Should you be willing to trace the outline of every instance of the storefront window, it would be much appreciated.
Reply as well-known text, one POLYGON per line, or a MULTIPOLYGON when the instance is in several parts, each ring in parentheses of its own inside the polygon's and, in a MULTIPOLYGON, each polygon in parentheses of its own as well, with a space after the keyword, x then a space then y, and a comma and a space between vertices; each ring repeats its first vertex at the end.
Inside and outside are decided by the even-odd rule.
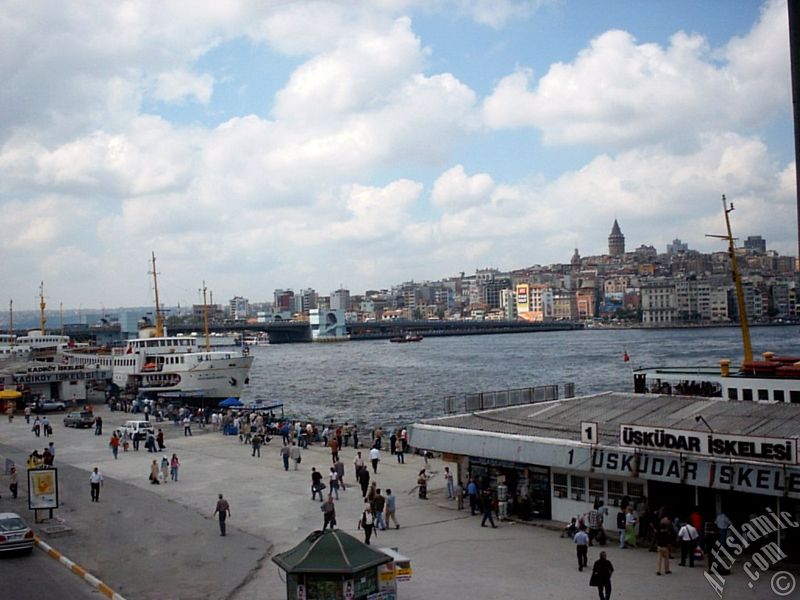
POLYGON ((638 483, 628 482, 627 486, 628 490, 628 494, 632 500, 636 503, 640 502, 644 497, 644 486, 642 483, 638 483))
POLYGON ((562 473, 553 473, 553 495, 557 498, 566 498, 568 490, 568 479, 566 474, 562 473))
POLYGON ((596 500, 605 500, 604 479, 589 478, 589 500, 593 502, 596 500))
POLYGON ((608 486, 608 496, 609 504, 613 506, 620 506, 622 502, 622 498, 624 497, 624 484, 622 481, 608 480, 607 484, 608 486))
POLYGON ((570 478, 571 487, 570 496, 571 499, 579 501, 586 501, 586 478, 582 476, 571 475, 570 478))

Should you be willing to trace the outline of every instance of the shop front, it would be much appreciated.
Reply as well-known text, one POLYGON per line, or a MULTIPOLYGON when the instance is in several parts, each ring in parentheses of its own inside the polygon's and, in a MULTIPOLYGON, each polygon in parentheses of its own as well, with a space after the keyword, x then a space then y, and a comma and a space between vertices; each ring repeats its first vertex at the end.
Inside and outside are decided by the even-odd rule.
POLYGON ((475 479, 481 489, 488 487, 498 494, 498 502, 507 502, 507 514, 523 520, 551 519, 550 469, 544 466, 530 465, 480 457, 469 457, 468 476, 475 479))

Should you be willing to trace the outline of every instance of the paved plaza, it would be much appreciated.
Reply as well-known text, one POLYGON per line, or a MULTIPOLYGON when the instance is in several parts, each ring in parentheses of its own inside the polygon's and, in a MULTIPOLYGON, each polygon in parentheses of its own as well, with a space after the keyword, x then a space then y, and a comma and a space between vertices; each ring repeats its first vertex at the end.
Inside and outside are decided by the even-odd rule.
MULTIPOLYGON (((256 600, 285 598, 283 574, 268 557, 297 544, 311 531, 323 526, 319 503, 310 499, 310 474, 312 465, 327 475, 331 462, 329 450, 317 445, 303 451, 300 469, 284 471, 279 454, 280 436, 262 448, 262 458, 252 457, 250 447, 239 443, 239 438, 193 427, 193 437, 184 437, 183 428, 167 422, 154 424, 164 429, 167 457, 176 452, 181 462, 179 482, 155 486, 148 482, 149 464, 164 453, 121 452, 115 461, 108 445, 111 431, 132 415, 108 411, 102 405, 95 410, 104 417, 104 435, 95 437, 93 430, 64 429, 60 414, 51 415, 63 506, 55 515, 73 530, 67 535, 42 538, 129 599, 197 599, 256 600), (212 515, 218 493, 223 493, 232 506, 227 537, 221 537, 212 515), (88 476, 96 465, 106 477, 99 504, 90 502, 88 476)), ((588 586, 589 572, 578 572, 574 545, 549 528, 505 521, 496 529, 480 527, 480 517, 455 509, 455 503, 445 499, 442 461, 430 460, 429 501, 416 497, 416 476, 424 465, 421 456, 406 455, 406 465, 398 465, 386 450, 375 478, 381 489, 391 488, 397 497, 399 528, 378 533, 373 545, 396 548, 412 560, 413 580, 398 583, 400 600, 502 599, 542 599, 567 600, 598 597, 595 589, 588 586)), ((680 568, 675 561, 671 575, 656 577, 656 554, 643 549, 621 550, 611 543, 604 548, 615 568, 612 598, 643 600, 686 598, 712 600, 718 597, 703 577, 702 567, 680 568)), ((35 448, 43 448, 50 439, 36 438, 19 415, 12 422, 0 421, 0 458, 13 458, 24 472, 24 459, 35 448)), ((726 583, 723 597, 733 600, 779 597, 770 590, 771 571, 752 584, 737 565, 726 583)), ((338 527, 360 538, 356 523, 363 506, 359 487, 348 485, 336 505, 338 527)), ((23 475, 18 500, 10 500, 5 484, 0 492, 0 511, 14 510, 29 518, 23 475)), ((353 484, 353 448, 344 448, 340 454, 346 467, 345 484, 353 484)), ((589 565, 598 557, 600 548, 589 549, 589 565)))

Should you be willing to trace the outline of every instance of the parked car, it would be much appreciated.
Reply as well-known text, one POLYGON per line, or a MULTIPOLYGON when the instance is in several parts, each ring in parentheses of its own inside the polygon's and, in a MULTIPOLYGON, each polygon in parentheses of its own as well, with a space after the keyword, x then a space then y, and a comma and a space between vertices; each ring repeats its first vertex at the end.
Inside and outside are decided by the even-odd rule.
POLYGON ((63 420, 64 426, 69 427, 71 426, 77 428, 88 428, 92 427, 94 420, 93 413, 86 411, 81 411, 79 412, 71 412, 66 415, 63 420))
POLYGON ((152 422, 144 420, 130 420, 117 430, 122 434, 127 433, 132 438, 144 439, 148 432, 155 433, 152 422))
POLYGON ((21 552, 31 553, 34 543, 34 533, 21 516, 15 513, 0 513, 0 552, 23 551, 21 552))
POLYGON ((66 409, 66 405, 64 401, 50 400, 39 400, 34 403, 32 407, 33 412, 38 413, 62 411, 66 409))

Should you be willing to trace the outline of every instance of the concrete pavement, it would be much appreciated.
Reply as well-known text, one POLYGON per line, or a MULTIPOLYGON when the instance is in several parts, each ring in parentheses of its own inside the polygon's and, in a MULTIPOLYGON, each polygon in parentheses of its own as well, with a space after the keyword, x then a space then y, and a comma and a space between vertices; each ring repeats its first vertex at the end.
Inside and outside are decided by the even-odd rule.
MULTIPOLYGON (((278 568, 268 559, 268 554, 288 549, 323 523, 318 501, 310 500, 310 472, 313 465, 326 475, 331 464, 329 449, 317 446, 304 451, 300 470, 285 472, 279 455, 280 437, 263 447, 260 460, 235 438, 194 428, 194 437, 183 437, 182 428, 163 422, 168 456, 175 451, 181 460, 180 482, 157 486, 147 483, 148 465, 156 455, 142 451, 122 453, 115 462, 107 445, 111 429, 131 416, 98 408, 105 421, 103 436, 94 436, 91 431, 66 429, 55 416, 56 463, 62 470, 64 508, 56 513, 75 529, 73 534, 47 541, 86 568, 131 600, 139 598, 213 598, 237 600, 285 599, 285 586, 278 568), (230 535, 222 539, 211 516, 218 492, 223 492, 231 504, 230 535), (98 505, 89 501, 88 473, 96 465, 107 479, 98 505)), ((412 581, 399 583, 399 597, 404 600, 449 600, 457 597, 565 600, 596 597, 596 590, 588 586, 589 572, 578 573, 574 545, 546 529, 506 521, 498 529, 480 528, 480 521, 444 498, 443 464, 433 459, 428 501, 416 498, 416 476, 423 464, 422 457, 406 455, 406 465, 400 465, 385 451, 376 478, 380 489, 392 488, 398 498, 399 530, 380 531, 373 545, 394 547, 411 558, 414 571, 412 581)), ((674 566, 669 577, 655 577, 655 554, 642 550, 620 550, 611 544, 605 548, 614 566, 614 598, 659 600, 678 597, 717 598, 699 568, 690 570, 674 566)), ((31 449, 47 445, 46 438, 34 438, 19 416, 12 423, 0 422, 0 454, 21 460, 31 449)), ((342 492, 336 509, 339 528, 359 537, 356 524, 363 504, 359 489, 355 485, 342 492)), ((774 598, 766 576, 748 588, 748 579, 736 569, 726 585, 725 599, 774 598)), ((345 483, 354 483, 351 447, 340 452, 346 467, 345 483)), ((599 548, 590 548, 589 563, 597 558, 599 548)))

